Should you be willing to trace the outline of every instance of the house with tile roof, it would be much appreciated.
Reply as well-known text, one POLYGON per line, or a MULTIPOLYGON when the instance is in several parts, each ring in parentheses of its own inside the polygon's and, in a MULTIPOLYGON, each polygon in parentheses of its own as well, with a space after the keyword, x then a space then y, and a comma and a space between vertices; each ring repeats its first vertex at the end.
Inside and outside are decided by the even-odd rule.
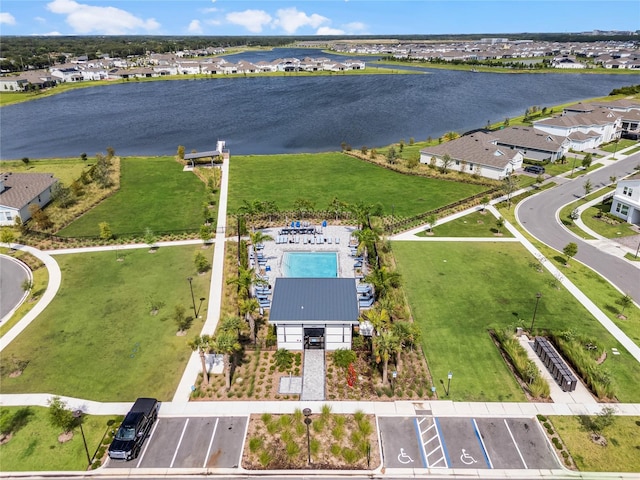
POLYGON ((523 153, 518 149, 497 145, 499 138, 491 134, 480 131, 439 145, 427 147, 420 151, 420 163, 434 165, 439 168, 443 166, 446 154, 451 160, 447 168, 453 170, 499 180, 505 178, 514 171, 522 167, 523 153))
POLYGON ((36 204, 42 208, 51 201, 53 187, 58 181, 51 173, 18 173, 11 172, 0 174, 0 225, 5 226, 10 226, 15 224, 16 217, 20 218, 23 223, 31 218, 29 210, 29 205, 36 204))
POLYGON ((640 173, 631 176, 623 180, 618 181, 614 195, 610 213, 618 217, 623 219, 629 223, 640 225, 640 173))

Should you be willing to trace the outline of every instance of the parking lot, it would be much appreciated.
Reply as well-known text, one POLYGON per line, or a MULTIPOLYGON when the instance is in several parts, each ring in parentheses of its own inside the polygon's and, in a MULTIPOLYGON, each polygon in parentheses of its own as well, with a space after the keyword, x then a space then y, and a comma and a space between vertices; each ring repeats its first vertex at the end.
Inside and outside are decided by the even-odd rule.
POLYGON ((556 456, 537 420, 526 418, 484 418, 419 416, 421 417, 380 417, 379 422, 383 453, 384 466, 391 468, 458 468, 481 469, 554 469, 561 468, 556 456))
POLYGON ((233 468, 239 465, 247 422, 247 417, 174 417, 158 419, 144 445, 138 458, 126 462, 113 460, 107 462, 106 468, 204 468, 208 467, 227 468, 233 468))

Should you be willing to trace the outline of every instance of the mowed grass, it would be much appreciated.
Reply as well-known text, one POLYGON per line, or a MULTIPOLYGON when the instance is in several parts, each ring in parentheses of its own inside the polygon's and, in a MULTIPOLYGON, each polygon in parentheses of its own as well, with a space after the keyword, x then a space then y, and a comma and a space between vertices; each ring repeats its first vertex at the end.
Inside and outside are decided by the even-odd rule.
MULTIPOLYGON (((62 283, 57 296, 41 315, 3 351, 2 362, 9 362, 12 358, 29 362, 22 375, 10 379, 6 367, 1 380, 3 394, 43 392, 102 401, 133 401, 142 395, 171 400, 190 353, 187 343, 192 336, 200 332, 203 320, 196 320, 187 336, 176 337, 177 327, 173 319, 174 307, 179 304, 185 307, 187 315, 192 315, 192 301, 187 277, 192 276, 195 299, 208 296, 209 274, 201 276, 196 274, 193 258, 197 251, 204 251, 211 261, 213 248, 203 250, 198 246, 162 247, 152 254, 145 248, 118 252, 125 261, 117 262, 114 251, 56 256, 62 272, 62 283), (149 297, 161 300, 165 304, 156 316, 150 316, 149 297)), ((207 297, 202 305, 200 315, 206 318, 207 297)))
POLYGON ((622 416, 616 417, 614 424, 603 429, 602 433, 608 442, 607 446, 601 446, 594 443, 590 438, 590 432, 585 429, 577 416, 553 416, 549 418, 570 452, 578 467, 582 471, 611 472, 640 472, 640 457, 638 453, 640 449, 640 417, 630 417, 622 416))
POLYGON ((192 172, 183 172, 183 166, 170 157, 131 158, 121 159, 121 183, 120 190, 97 206, 60 231, 59 235, 69 237, 98 236, 100 222, 107 222, 115 235, 144 233, 147 227, 156 232, 180 231, 187 229, 196 229, 203 223, 202 206, 206 199, 206 186, 192 172))
POLYGON ((316 210, 326 210, 333 197, 347 203, 382 204, 386 214, 391 215, 393 205, 396 217, 409 217, 451 203, 483 191, 486 187, 401 174, 368 163, 340 153, 319 154, 309 154, 232 157, 230 165, 230 188, 228 213, 234 213, 246 201, 274 201, 281 210, 292 210, 296 199, 305 199, 313 202, 316 210))
MULTIPOLYGON (((620 402, 636 402, 640 400, 640 369, 637 362, 624 349, 566 290, 553 288, 552 283, 553 278, 546 270, 541 273, 536 270, 536 260, 518 243, 479 243, 393 242, 392 246, 415 321, 421 326, 424 350, 434 379, 446 381, 447 372, 451 370, 453 375, 450 399, 471 401, 523 401, 524 396, 487 333, 489 328, 500 328, 515 325, 520 321, 529 329, 534 309, 536 292, 542 293, 537 313, 535 328, 559 331, 572 328, 579 334, 596 340, 609 350, 614 347, 624 353, 618 356, 609 356, 603 366, 611 373, 620 402)), ((444 392, 438 383, 440 395, 444 392)))
MULTIPOLYGON (((75 429, 73 438, 69 441, 64 443, 59 443, 57 438, 61 431, 49 424, 48 408, 40 407, 5 407, 1 410, 13 416, 17 411, 24 420, 24 425, 17 430, 9 442, 0 446, 1 470, 5 472, 18 471, 60 471, 85 470, 87 466, 86 454, 81 433, 79 428, 75 429)), ((117 427, 117 423, 113 426, 109 426, 108 422, 116 417, 86 415, 83 419, 83 428, 90 456, 96 451, 107 429, 117 427)))
MULTIPOLYGON (((496 219, 492 214, 488 213, 473 212, 462 217, 440 224, 436 224, 432 231, 432 235, 427 235, 427 229, 415 235, 422 237, 495 237, 498 232, 496 224, 496 219)), ((502 237, 514 237, 506 228, 502 227, 500 233, 502 237)))
POLYGON ((89 157, 85 163, 78 157, 77 159, 71 158, 37 159, 36 160, 30 159, 28 165, 21 161, 6 161, 2 162, 2 172, 31 173, 51 173, 59 180, 63 183, 68 186, 75 180, 79 178, 83 170, 95 162, 95 158, 89 157))

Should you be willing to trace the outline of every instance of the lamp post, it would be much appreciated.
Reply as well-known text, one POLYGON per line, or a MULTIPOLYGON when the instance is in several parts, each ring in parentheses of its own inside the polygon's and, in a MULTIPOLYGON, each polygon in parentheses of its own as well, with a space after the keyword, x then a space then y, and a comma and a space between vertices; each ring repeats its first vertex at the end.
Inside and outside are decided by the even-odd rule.
POLYGON ((195 318, 197 318, 197 313, 195 304, 195 300, 193 291, 192 282, 193 278, 191 277, 187 277, 188 282, 189 282, 192 300, 192 304, 195 318))
POLYGON ((79 424, 83 440, 85 450, 87 458, 88 466, 92 465, 91 464, 91 458, 89 453, 85 435, 83 429, 82 425, 82 421, 83 411, 78 409, 73 412, 73 417, 76 418, 79 424))
POLYGON ((533 315, 530 331, 531 333, 533 330, 534 324, 537 310, 539 301, 542 295, 540 292, 536 293, 536 302, 533 315))
POLYGON ((446 396, 449 396, 450 390, 450 385, 453 374, 452 371, 449 371, 447 376, 448 380, 447 387, 446 396))
POLYGON ((201 297, 200 300, 200 304, 199 302, 197 314, 198 318, 200 318, 199 313, 200 310, 203 302, 204 302, 205 298, 206 297, 201 297))
POLYGON ((311 414, 312 413, 310 408, 306 408, 302 410, 305 417, 304 422, 306 426, 307 430, 307 440, 308 460, 308 464, 311 464, 310 447, 310 431, 309 427, 312 422, 313 421, 309 418, 311 414))
POLYGON ((574 170, 575 166, 576 158, 574 155, 573 161, 571 175, 569 176, 573 177, 574 170))

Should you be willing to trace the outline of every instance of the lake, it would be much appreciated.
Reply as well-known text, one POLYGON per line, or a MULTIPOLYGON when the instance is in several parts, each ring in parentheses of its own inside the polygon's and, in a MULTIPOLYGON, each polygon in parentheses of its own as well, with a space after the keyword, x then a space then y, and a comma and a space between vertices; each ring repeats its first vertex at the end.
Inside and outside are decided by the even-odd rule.
MULTIPOLYGON (((91 155, 113 146, 119 155, 173 155, 179 145, 199 151, 214 149, 216 139, 225 139, 232 154, 261 154, 336 151, 344 141, 355 148, 384 146, 400 140, 436 138, 449 130, 462 132, 523 114, 526 108, 536 105, 542 107, 606 95, 614 88, 640 83, 640 75, 534 74, 491 74, 429 69, 418 74, 349 76, 338 74, 326 77, 234 77, 154 82, 118 82, 108 86, 80 89, 41 99, 1 108, 0 159, 79 156, 83 151, 91 155)), ((251 52, 225 57, 232 62, 242 59, 254 61, 285 57, 330 56, 317 50, 297 49, 277 49, 270 52, 251 52)))

